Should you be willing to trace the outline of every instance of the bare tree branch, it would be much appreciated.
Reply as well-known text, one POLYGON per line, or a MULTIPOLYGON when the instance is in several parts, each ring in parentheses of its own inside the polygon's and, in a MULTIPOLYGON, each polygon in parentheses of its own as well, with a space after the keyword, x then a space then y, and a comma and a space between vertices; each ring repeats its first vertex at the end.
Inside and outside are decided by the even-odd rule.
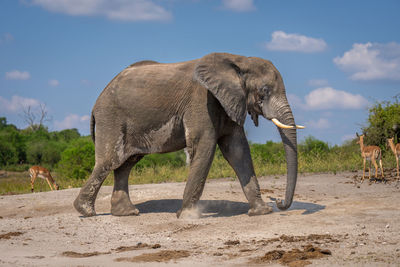
POLYGON ((25 123, 28 124, 28 128, 33 129, 31 130, 36 131, 38 130, 43 126, 45 122, 49 122, 52 118, 48 118, 48 112, 46 106, 46 105, 41 103, 39 106, 38 110, 34 111, 33 111, 31 106, 27 106, 29 107, 23 109, 23 113, 21 116, 25 123), (37 118, 39 118, 38 122, 37 118))

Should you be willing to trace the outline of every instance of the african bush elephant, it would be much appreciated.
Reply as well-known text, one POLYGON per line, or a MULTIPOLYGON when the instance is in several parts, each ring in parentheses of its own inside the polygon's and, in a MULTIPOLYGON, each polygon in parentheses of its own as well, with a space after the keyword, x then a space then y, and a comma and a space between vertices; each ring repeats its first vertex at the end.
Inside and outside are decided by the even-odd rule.
POLYGON ((114 187, 111 200, 111 214, 117 216, 136 215, 140 212, 131 202, 128 189, 128 176, 133 166, 146 154, 171 152, 186 148, 190 157, 189 175, 183 196, 182 208, 177 213, 178 218, 182 211, 195 207, 202 193, 217 144, 237 175, 249 204, 248 215, 258 215, 270 213, 272 209, 262 200, 259 186, 254 170, 248 144, 243 127, 247 111, 257 127, 260 114, 277 125, 284 145, 287 162, 287 183, 285 200, 277 200, 278 209, 285 210, 291 206, 297 178, 297 151, 296 128, 293 116, 285 94, 285 87, 280 74, 271 62, 257 57, 247 57, 223 53, 211 53, 199 59, 179 63, 163 64, 152 61, 142 61, 131 65, 118 74, 105 88, 95 103, 91 117, 91 135, 95 145, 95 157, 96 161, 93 172, 74 202, 74 206, 83 216, 92 216, 96 214, 94 205, 97 194, 104 180, 110 171, 114 170, 114 187))

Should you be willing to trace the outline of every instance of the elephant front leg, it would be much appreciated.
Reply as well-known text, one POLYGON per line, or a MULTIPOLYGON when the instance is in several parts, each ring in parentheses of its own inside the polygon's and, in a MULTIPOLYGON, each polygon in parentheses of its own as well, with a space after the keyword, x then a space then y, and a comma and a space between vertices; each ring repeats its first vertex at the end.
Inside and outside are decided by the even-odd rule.
POLYGON ((187 150, 190 158, 190 167, 188 180, 185 187, 183 198, 182 208, 177 212, 177 217, 193 217, 193 211, 197 212, 195 213, 196 217, 200 215, 197 209, 196 205, 200 198, 202 194, 206 180, 215 152, 216 142, 214 137, 203 137, 199 139, 197 143, 193 144, 193 142, 187 142, 188 144, 187 150))
POLYGON ((138 215, 139 211, 132 203, 129 196, 129 186, 128 181, 130 172, 132 168, 143 156, 133 156, 118 168, 114 172, 114 187, 111 200, 111 214, 115 216, 123 216, 138 215))
POLYGON ((249 146, 244 132, 242 128, 237 129, 239 130, 232 132, 230 136, 225 136, 218 141, 219 146, 223 155, 232 167, 238 177, 245 195, 249 203, 250 207, 248 214, 250 216, 267 214, 272 212, 272 208, 263 201, 261 197, 260 189, 257 178, 256 178, 252 161, 249 146))

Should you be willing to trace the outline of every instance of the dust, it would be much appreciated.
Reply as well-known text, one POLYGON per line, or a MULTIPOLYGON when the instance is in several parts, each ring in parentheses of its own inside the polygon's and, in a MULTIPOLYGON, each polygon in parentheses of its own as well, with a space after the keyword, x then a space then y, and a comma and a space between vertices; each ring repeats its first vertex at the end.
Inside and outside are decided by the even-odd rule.
POLYGON ((10 233, 2 234, 0 235, 0 239, 10 239, 10 238, 15 236, 19 236, 23 234, 23 232, 8 232, 10 233))
POLYGON ((302 250, 295 248, 289 251, 281 250, 275 250, 267 252, 264 256, 258 257, 251 260, 251 263, 256 263, 260 264, 267 263, 271 263, 275 261, 279 262, 280 264, 292 267, 301 267, 312 263, 308 260, 317 259, 332 255, 331 251, 327 249, 322 249, 318 247, 314 247, 312 244, 308 244, 304 246, 302 250))
POLYGON ((189 257, 190 255, 189 251, 185 250, 164 250, 154 253, 146 253, 133 257, 127 257, 119 258, 115 259, 115 261, 120 262, 124 261, 133 262, 168 262, 172 260, 176 261, 177 260, 183 258, 189 257))
POLYGON ((61 254, 61 255, 66 257, 75 258, 80 258, 91 257, 101 255, 111 254, 111 252, 100 252, 94 251, 96 252, 90 252, 82 253, 70 251, 66 251, 61 254))
POLYGON ((153 249, 157 249, 161 247, 161 245, 159 244, 150 245, 145 243, 138 243, 137 245, 133 246, 121 246, 113 250, 116 251, 118 253, 123 252, 136 250, 145 249, 149 249, 149 248, 153 249))
POLYGON ((188 209, 184 209, 181 213, 179 218, 182 219, 192 220, 195 219, 200 219, 202 216, 202 210, 204 210, 204 207, 200 207, 200 205, 197 205, 192 208, 188 209))
POLYGON ((177 233, 190 230, 195 229, 197 229, 201 226, 197 224, 188 224, 173 231, 173 233, 177 233))

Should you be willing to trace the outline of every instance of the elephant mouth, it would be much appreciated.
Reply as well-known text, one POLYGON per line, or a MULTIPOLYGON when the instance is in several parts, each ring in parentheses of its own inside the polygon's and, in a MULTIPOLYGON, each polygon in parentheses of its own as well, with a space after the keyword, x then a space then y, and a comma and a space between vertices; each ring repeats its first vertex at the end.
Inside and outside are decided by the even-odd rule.
POLYGON ((300 129, 304 129, 305 127, 306 126, 298 125, 292 126, 281 123, 278 119, 274 118, 271 119, 271 120, 277 127, 285 129, 294 129, 292 128, 300 129))

